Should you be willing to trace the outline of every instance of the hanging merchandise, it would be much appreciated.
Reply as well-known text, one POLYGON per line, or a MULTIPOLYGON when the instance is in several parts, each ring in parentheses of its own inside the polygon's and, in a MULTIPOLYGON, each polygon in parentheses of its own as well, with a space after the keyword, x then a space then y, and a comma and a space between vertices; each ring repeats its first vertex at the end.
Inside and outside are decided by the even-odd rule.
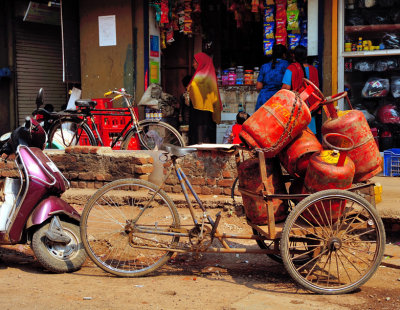
POLYGON ((275 23, 273 22, 266 22, 268 23, 264 23, 264 39, 274 39, 274 37, 275 23))
POLYGON ((287 10, 290 11, 294 11, 298 10, 297 1, 298 0, 288 0, 287 6, 287 10))
POLYGON ((149 1, 149 5, 150 7, 154 7, 154 8, 156 12, 156 21, 157 23, 160 22, 161 16, 161 0, 155 0, 153 1, 149 1))
POLYGON ((189 35, 193 34, 192 33, 192 22, 191 15, 192 11, 191 4, 191 0, 185 0, 184 5, 185 18, 184 21, 184 34, 189 35))
POLYGON ((275 15, 276 25, 278 27, 285 27, 286 29, 287 16, 285 6, 284 4, 277 4, 276 7, 276 17, 275 15))
POLYGON ((200 0, 193 0, 193 4, 192 2, 193 8, 193 13, 201 13, 201 7, 200 0))
POLYGON ((163 24, 168 24, 169 22, 168 13, 169 15, 168 0, 161 0, 161 16, 160 23, 163 24))
POLYGON ((272 55, 272 50, 275 40, 273 39, 267 39, 265 40, 264 41, 264 55, 272 55))
POLYGON ((291 11, 288 10, 287 13, 287 30, 299 31, 299 10, 291 11))
POLYGON ((285 27, 278 27, 276 30, 275 38, 276 40, 276 44, 280 44, 286 46, 287 42, 287 32, 285 27))
POLYGON ((267 6, 264 11, 264 21, 267 22, 271 22, 275 21, 274 14, 275 9, 274 6, 267 6))
POLYGON ((260 5, 259 0, 252 0, 251 6, 252 4, 251 12, 254 13, 258 13, 259 5, 259 3, 260 5))
POLYGON ((292 50, 297 46, 299 45, 301 37, 300 34, 290 34, 288 35, 289 45, 289 49, 292 50))
POLYGON ((169 28, 167 28, 166 33, 166 42, 170 44, 171 43, 175 41, 174 38, 174 32, 172 24, 171 23, 169 28))

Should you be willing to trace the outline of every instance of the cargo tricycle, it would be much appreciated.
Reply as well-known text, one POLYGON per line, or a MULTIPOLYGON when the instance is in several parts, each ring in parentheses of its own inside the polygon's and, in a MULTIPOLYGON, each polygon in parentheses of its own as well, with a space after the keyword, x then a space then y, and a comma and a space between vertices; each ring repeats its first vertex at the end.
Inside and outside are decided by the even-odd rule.
MULTIPOLYGON (((295 126, 302 122, 307 125, 307 120, 301 120, 299 104, 304 103, 302 96, 285 91, 278 96, 289 95, 295 102, 289 101, 288 114, 282 110, 282 103, 279 108, 289 120, 295 119, 292 129, 281 120, 282 130, 270 147, 260 144, 254 134, 240 146, 234 146, 239 178, 239 190, 242 195, 247 222, 252 228, 253 234, 228 234, 220 231, 221 211, 213 219, 199 198, 178 162, 185 155, 199 151, 194 147, 179 147, 171 145, 163 145, 161 159, 168 170, 161 186, 139 179, 123 179, 114 181, 99 189, 87 202, 81 217, 81 235, 85 249, 95 264, 104 270, 117 276, 130 277, 144 276, 160 268, 176 253, 249 253, 267 255, 273 259, 282 262, 293 279, 306 289, 323 294, 337 294, 350 292, 364 284, 376 271, 384 254, 385 237, 384 226, 374 206, 374 184, 367 179, 354 181, 355 165, 348 155, 357 147, 352 139, 341 133, 325 133, 324 146, 310 155, 308 151, 297 158, 297 163, 289 167, 290 160, 279 158, 279 154, 287 153, 301 133, 295 126), (174 202, 162 187, 170 185, 169 181, 174 172, 179 181, 190 213, 182 216, 183 209, 178 210, 174 202), (231 240, 255 240, 260 248, 238 248, 231 240), (321 175, 308 171, 313 161, 330 165, 321 175), (339 170, 338 178, 325 179, 326 175, 332 174, 335 169, 339 170), (192 193, 197 204, 196 209, 189 197, 188 190, 192 193), (327 147, 335 148, 327 153, 323 153, 327 147), (288 138, 295 130, 300 132, 288 138), (345 176, 349 168, 352 175, 345 176), (314 181, 319 178, 321 184, 314 181)), ((323 98, 319 95, 319 104, 345 97, 323 98)), ((246 122, 257 119, 256 111, 246 122)), ((316 92, 312 84, 311 92, 316 92)), ((315 150, 309 146, 305 150, 315 150)))

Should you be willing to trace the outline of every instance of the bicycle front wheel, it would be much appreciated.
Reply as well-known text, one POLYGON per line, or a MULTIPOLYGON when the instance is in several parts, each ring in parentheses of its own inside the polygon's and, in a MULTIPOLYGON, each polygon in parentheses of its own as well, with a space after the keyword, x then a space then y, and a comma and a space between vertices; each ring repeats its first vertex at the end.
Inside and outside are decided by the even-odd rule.
POLYGON ((178 131, 172 126, 166 123, 160 121, 152 120, 143 120, 138 123, 139 131, 138 133, 135 129, 131 129, 125 136, 121 145, 121 149, 125 150, 130 149, 133 144, 131 139, 135 139, 139 140, 140 145, 141 149, 145 149, 152 150, 159 147, 165 143, 172 144, 178 146, 184 147, 185 143, 182 137, 178 131))
POLYGON ((88 125, 80 119, 76 119, 62 119, 54 123, 49 130, 47 148, 56 149, 63 149, 67 147, 78 145, 97 145, 96 139, 93 133, 88 125))
POLYGON ((85 248, 89 256, 98 267, 112 274, 127 277, 136 277, 145 275, 159 268, 167 262, 174 252, 170 250, 177 244, 179 237, 172 232, 181 226, 175 205, 165 192, 155 185, 146 181, 137 179, 123 179, 109 183, 97 191, 87 203, 83 211, 81 219, 81 237, 85 248))

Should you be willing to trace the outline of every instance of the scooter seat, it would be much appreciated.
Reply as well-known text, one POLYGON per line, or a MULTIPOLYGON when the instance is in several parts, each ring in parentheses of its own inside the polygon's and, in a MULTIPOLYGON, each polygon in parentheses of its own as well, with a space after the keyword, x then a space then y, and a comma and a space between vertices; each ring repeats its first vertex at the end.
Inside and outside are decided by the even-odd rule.
POLYGON ((97 102, 89 99, 78 99, 80 100, 76 100, 75 103, 76 106, 82 108, 89 108, 93 109, 97 104, 97 102))

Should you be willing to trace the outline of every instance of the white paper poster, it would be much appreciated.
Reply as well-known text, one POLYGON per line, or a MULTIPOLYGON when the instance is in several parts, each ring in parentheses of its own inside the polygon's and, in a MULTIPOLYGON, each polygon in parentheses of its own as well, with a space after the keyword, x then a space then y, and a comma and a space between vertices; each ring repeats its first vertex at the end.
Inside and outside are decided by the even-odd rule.
POLYGON ((116 22, 115 15, 110 15, 108 16, 99 16, 98 18, 99 30, 99 46, 115 46, 116 44, 116 22))

